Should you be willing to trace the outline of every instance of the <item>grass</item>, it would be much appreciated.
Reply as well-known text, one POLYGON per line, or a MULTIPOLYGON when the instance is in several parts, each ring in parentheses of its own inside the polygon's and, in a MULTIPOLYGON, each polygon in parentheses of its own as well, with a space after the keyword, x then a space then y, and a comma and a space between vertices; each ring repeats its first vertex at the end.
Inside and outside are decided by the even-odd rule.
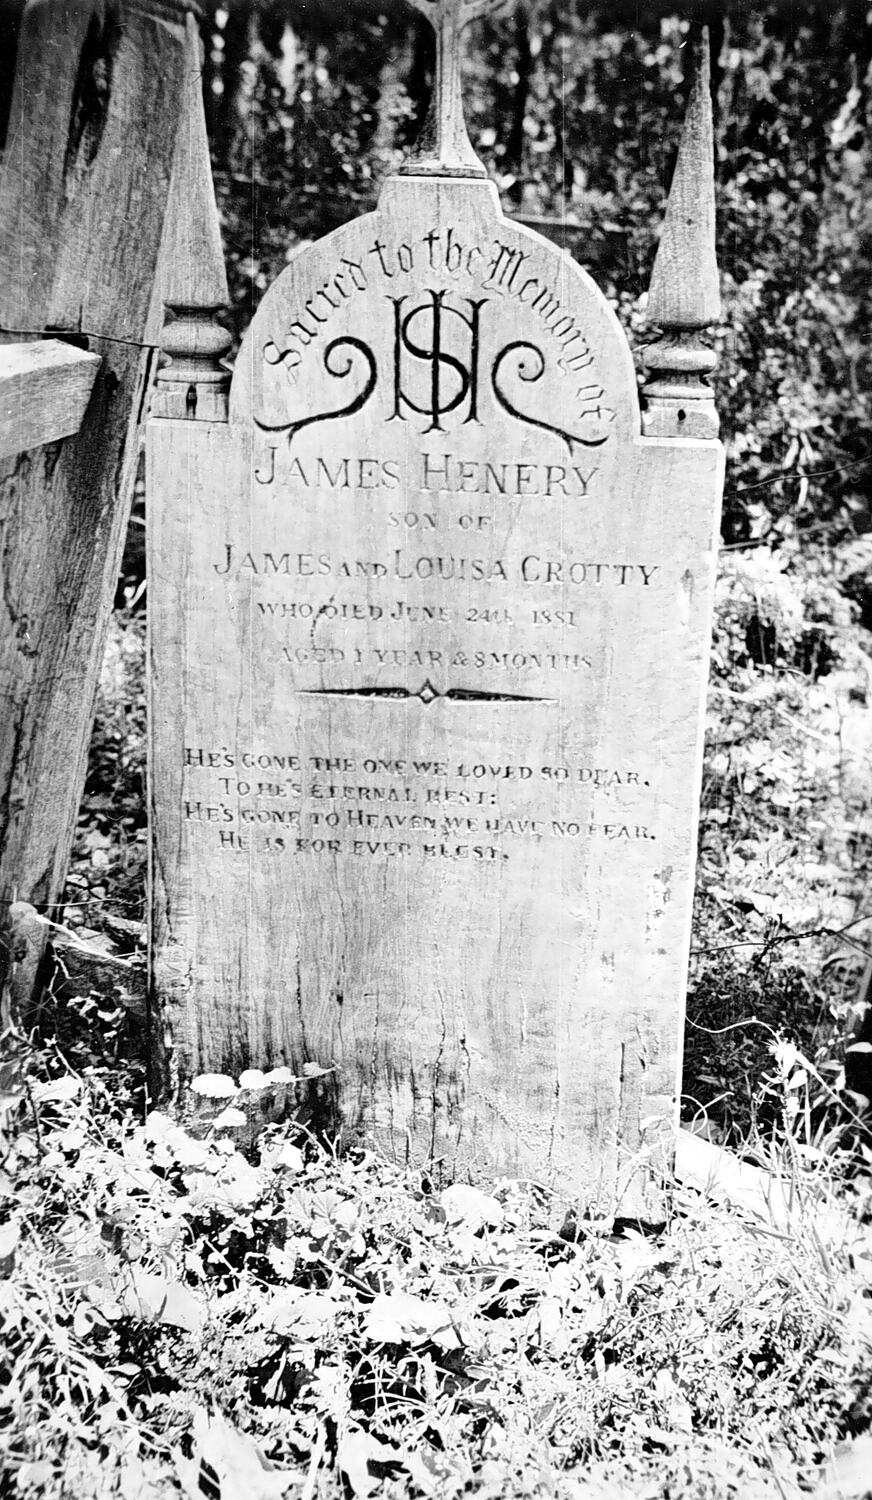
MULTIPOLYGON (((872 1247, 861 1223, 868 1205, 858 1186, 838 1186, 848 1230, 827 1244, 809 1211, 776 1228, 674 1184, 670 1222, 652 1236, 575 1216, 538 1184, 503 1182, 434 1192, 424 1173, 401 1170, 370 1151, 340 1159, 291 1124, 268 1129, 252 1155, 237 1149, 241 1115, 231 1106, 199 1140, 156 1112, 143 1119, 128 1076, 107 1062, 72 1072, 58 1048, 25 1049, 19 1097, 6 1100, 2 1188, 13 1208, 1 1247, 0 1311, 8 1362, 0 1397, 8 1493, 54 1497, 292 1497, 533 1496, 799 1496, 820 1485, 870 1423, 872 1302, 867 1295, 872 1247)), ((825 1166, 788 1165, 809 1206, 832 1192, 833 1156, 825 1166)))

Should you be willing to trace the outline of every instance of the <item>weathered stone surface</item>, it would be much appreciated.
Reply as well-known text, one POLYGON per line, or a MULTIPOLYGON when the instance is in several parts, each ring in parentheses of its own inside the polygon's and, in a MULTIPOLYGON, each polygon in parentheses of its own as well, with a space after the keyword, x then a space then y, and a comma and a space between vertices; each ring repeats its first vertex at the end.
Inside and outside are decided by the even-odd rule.
POLYGON ((298 255, 261 303, 233 376, 229 424, 160 420, 150 423, 154 1003, 168 1076, 338 1064, 336 1096, 345 1123, 370 1127, 397 1152, 436 1156, 449 1173, 471 1165, 548 1179, 624 1213, 656 1214, 656 1143, 672 1140, 688 940, 722 447, 716 442, 643 439, 633 366, 624 334, 595 284, 554 246, 503 218, 488 182, 402 177, 387 182, 378 210, 298 255))

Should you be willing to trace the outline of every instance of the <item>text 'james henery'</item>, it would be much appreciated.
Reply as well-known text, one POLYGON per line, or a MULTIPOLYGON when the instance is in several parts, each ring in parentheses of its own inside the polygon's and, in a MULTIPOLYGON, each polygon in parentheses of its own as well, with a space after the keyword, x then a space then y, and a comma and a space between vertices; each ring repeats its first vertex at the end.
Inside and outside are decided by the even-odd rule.
POLYGON ((464 459, 447 452, 440 454, 420 452, 418 462, 409 467, 396 460, 371 457, 342 457, 329 460, 321 456, 303 459, 293 457, 281 471, 281 481, 292 489, 327 489, 336 491, 417 490, 421 495, 474 494, 520 499, 525 497, 584 498, 599 466, 523 461, 490 462, 464 459))

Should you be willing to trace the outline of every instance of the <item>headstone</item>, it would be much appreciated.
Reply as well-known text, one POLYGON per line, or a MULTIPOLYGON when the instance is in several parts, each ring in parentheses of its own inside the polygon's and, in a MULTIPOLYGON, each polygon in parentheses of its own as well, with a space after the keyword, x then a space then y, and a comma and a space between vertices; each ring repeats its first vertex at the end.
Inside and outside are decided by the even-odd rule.
POLYGON ((367 1129, 397 1154, 435 1158, 447 1175, 469 1169, 530 1175, 624 1214, 656 1214, 656 1175, 674 1133, 722 455, 718 441, 643 436, 632 356, 617 318, 589 276, 544 239, 508 220, 458 126, 456 52, 443 50, 436 110, 456 110, 401 173, 385 182, 376 210, 298 254, 262 300, 235 366, 227 421, 198 419, 193 379, 186 413, 178 391, 150 426, 150 578, 152 693, 153 994, 163 1077, 177 1088, 196 1074, 312 1065, 335 1068, 335 1108, 344 1127, 367 1129))

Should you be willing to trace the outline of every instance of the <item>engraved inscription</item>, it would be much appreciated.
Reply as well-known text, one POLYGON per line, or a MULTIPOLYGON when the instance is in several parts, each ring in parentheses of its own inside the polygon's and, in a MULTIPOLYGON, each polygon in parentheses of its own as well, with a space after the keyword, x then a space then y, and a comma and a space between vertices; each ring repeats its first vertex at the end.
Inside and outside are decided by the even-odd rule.
POLYGON ((423 497, 462 494, 514 497, 587 497, 589 485, 598 471, 595 464, 538 463, 527 460, 480 461, 460 458, 449 451, 421 451, 416 457, 416 468, 411 474, 401 473, 397 460, 358 456, 332 457, 318 455, 309 461, 294 455, 277 474, 274 462, 272 474, 259 482, 266 484, 279 479, 293 488, 300 487, 308 491, 366 492, 377 490, 417 489, 423 497))
MULTIPOLYGON (((291 312, 280 335, 267 338, 260 349, 264 367, 282 375, 289 388, 297 386, 303 365, 340 312, 345 322, 356 315, 350 306, 361 293, 377 294, 381 285, 392 310, 391 378, 384 411, 386 421, 423 417, 422 432, 442 431, 451 415, 462 424, 480 423, 480 365, 485 350, 493 402, 522 424, 553 433, 565 440, 571 453, 576 446, 599 447, 610 439, 616 413, 595 373, 595 357, 587 336, 566 308, 554 283, 554 260, 542 261, 541 251, 523 250, 495 239, 489 251, 460 243, 453 225, 444 230, 432 228, 413 242, 404 239, 391 243, 376 236, 361 258, 343 257, 314 293, 291 312), (585 377, 572 394, 578 421, 571 429, 549 421, 554 395, 543 391, 542 410, 532 410, 513 396, 504 376, 510 371, 516 384, 539 383, 550 363, 541 340, 552 346, 555 379, 563 384, 584 371, 585 377), (530 336, 495 345, 493 337, 501 318, 488 318, 505 298, 515 299, 521 321, 530 324, 530 336), (410 293, 417 273, 436 274, 443 284, 432 284, 410 293), (459 278, 469 283, 469 296, 453 285, 459 278)), ((328 343, 321 356, 324 369, 336 379, 352 376, 355 354, 364 360, 363 384, 346 403, 276 422, 256 412, 254 422, 263 433, 285 436, 289 447, 305 426, 353 415, 371 400, 380 378, 372 338, 361 326, 328 343)), ((271 453, 267 470, 260 464, 255 471, 260 483, 272 483, 276 456, 271 453)))
POLYGON ((429 424, 423 431, 442 430, 442 418, 466 404, 465 422, 478 421, 479 314, 487 299, 467 300, 467 311, 445 302, 446 290, 428 289, 426 300, 407 309, 405 296, 390 299, 394 307, 394 402, 391 419, 405 419, 404 407, 429 418, 429 424), (450 336, 446 334, 446 322, 452 328, 451 318, 459 321, 468 337, 468 349, 464 356, 452 349, 450 336), (407 366, 423 365, 424 389, 418 400, 409 394, 407 366))
POLYGON ((330 756, 186 747, 184 761, 188 790, 182 809, 186 823, 205 829, 219 851, 269 854, 464 860, 480 863, 506 863, 530 841, 602 841, 630 848, 655 842, 650 805, 651 783, 637 768, 516 764, 493 761, 417 759, 400 756, 330 756), (513 787, 531 788, 545 799, 540 809, 513 812, 505 800, 513 787), (571 797, 571 806, 555 815, 554 788, 571 797))
POLYGON ((491 559, 452 554, 416 556, 398 548, 386 558, 358 558, 336 557, 331 554, 272 550, 260 552, 241 552, 230 543, 225 543, 223 557, 212 563, 213 571, 220 576, 279 575, 298 578, 333 577, 344 579, 436 580, 442 582, 504 582, 606 586, 650 586, 659 566, 632 562, 609 562, 570 558, 555 558, 529 552, 513 564, 499 558, 491 559))

